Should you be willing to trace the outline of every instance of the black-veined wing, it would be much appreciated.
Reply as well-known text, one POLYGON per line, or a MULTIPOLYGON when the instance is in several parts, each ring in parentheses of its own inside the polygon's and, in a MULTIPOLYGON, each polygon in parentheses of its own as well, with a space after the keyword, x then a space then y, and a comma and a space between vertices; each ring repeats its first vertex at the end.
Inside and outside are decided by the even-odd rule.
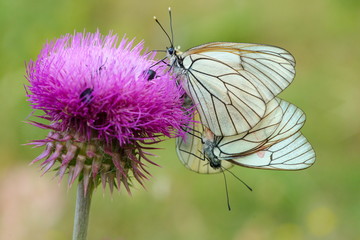
POLYGON ((311 166, 315 160, 315 153, 310 144, 306 139, 299 131, 305 122, 305 114, 297 107, 281 99, 276 98, 268 103, 268 110, 263 119, 252 129, 248 132, 243 134, 229 137, 225 137, 215 136, 207 127, 197 124, 187 133, 188 142, 184 142, 180 137, 177 141, 177 150, 179 158, 186 167, 194 171, 204 173, 215 173, 221 171, 221 167, 228 168, 234 164, 252 168, 294 170, 300 170, 311 166))
POLYGON ((305 169, 311 166, 315 161, 315 153, 312 147, 305 137, 299 132, 298 132, 293 135, 285 139, 270 146, 270 147, 242 157, 230 160, 232 163, 246 167, 255 168, 266 169, 289 170, 298 170, 305 169))
POLYGON ((275 46, 259 44, 245 43, 213 42, 195 47, 185 52, 182 56, 184 58, 183 63, 185 68, 186 57, 194 57, 217 60, 233 68, 244 75, 249 77, 249 79, 261 94, 262 98, 267 102, 284 90, 292 81, 295 75, 295 59, 289 52, 281 48, 275 46))
POLYGON ((180 55, 173 54, 171 62, 185 71, 179 71, 185 75, 184 87, 188 94, 193 100, 199 111, 202 123, 208 127, 216 136, 232 136, 249 130, 257 124, 264 116, 266 109, 266 104, 290 84, 294 77, 295 73, 295 61, 291 54, 285 50, 277 47, 265 45, 254 44, 228 43, 217 42, 206 44, 192 48, 180 55))
POLYGON ((268 117, 263 119, 251 130, 244 134, 227 137, 222 137, 218 136, 213 140, 217 142, 216 147, 214 150, 215 155, 220 159, 232 159, 241 156, 247 155, 262 149, 267 148, 276 143, 289 137, 299 131, 305 123, 305 114, 297 107, 279 98, 275 98, 268 103, 270 111, 268 117), (279 104, 277 106, 273 103, 279 104))
POLYGON ((230 159, 245 155, 270 146, 275 143, 287 138, 299 131, 305 123, 305 114, 297 107, 279 98, 275 98, 268 103, 268 108, 267 115, 252 129, 246 133, 228 137, 217 136, 214 141, 216 141, 216 147, 214 150, 215 155, 220 159, 230 159))
POLYGON ((239 136, 236 140, 236 136, 228 137, 219 137, 214 141, 218 141, 214 150, 214 155, 221 160, 227 160, 235 164, 247 167, 256 168, 269 169, 298 170, 306 168, 312 165, 315 160, 315 153, 310 144, 306 139, 299 131, 305 123, 305 114, 297 107, 283 100, 278 100, 283 113, 281 121, 271 135, 266 139, 253 148, 243 151, 243 146, 253 146, 252 140, 255 132, 251 131, 244 136, 239 136))
POLYGON ((268 145, 282 140, 285 139, 293 134, 297 132, 302 128, 305 123, 306 119, 305 113, 299 108, 292 104, 281 99, 280 100, 280 105, 283 111, 283 118, 279 126, 273 134, 269 140, 268 145))
MULTIPOLYGON (((180 160, 186 167, 196 172, 205 173, 216 173, 222 171, 222 168, 229 168, 233 165, 228 161, 223 161, 219 157, 223 156, 216 155, 217 149, 228 150, 234 154, 251 150, 263 145, 268 139, 278 128, 283 116, 282 110, 280 106, 280 99, 275 98, 267 104, 267 110, 264 117, 252 130, 247 133, 242 134, 235 137, 217 137, 205 126, 199 123, 194 123, 194 126, 188 128, 185 140, 181 138, 177 138, 177 153, 180 160), (236 142, 235 144, 231 143, 233 138, 236 142), (244 140, 239 141, 239 138, 244 138, 244 140), (235 145, 237 149, 232 149, 235 145)), ((197 113, 194 117, 194 121, 199 121, 199 116, 197 113)), ((229 156, 229 152, 227 152, 227 156, 229 156)))
MULTIPOLYGON (((203 150, 203 146, 204 126, 199 123, 191 123, 191 125, 186 129, 187 133, 185 139, 178 137, 176 140, 176 148, 177 154, 182 164, 187 168, 198 173, 204 173, 208 174, 213 173, 217 173, 223 171, 223 168, 231 168, 233 164, 229 162, 224 162, 220 168, 214 168, 210 166, 209 162, 209 158, 205 158, 203 150)), ((194 120, 197 121, 199 120, 199 116, 197 114, 194 116, 194 120)))
POLYGON ((273 98, 267 105, 266 111, 264 116, 260 122, 247 132, 237 135, 227 137, 219 136, 215 136, 214 139, 215 142, 214 153, 219 159, 230 158, 239 154, 253 150, 258 148, 264 145, 275 132, 278 131, 279 126, 284 116, 282 107, 280 105, 281 100, 277 98, 273 98))
POLYGON ((201 122, 209 128, 215 135, 228 136, 234 135, 248 130, 253 126, 260 121, 264 114, 266 109, 266 104, 262 99, 260 94, 254 86, 244 77, 239 75, 237 71, 232 68, 225 65, 221 62, 205 59, 201 61, 193 61, 193 67, 186 74, 186 80, 183 84, 184 89, 191 98, 196 106, 201 118, 201 122))

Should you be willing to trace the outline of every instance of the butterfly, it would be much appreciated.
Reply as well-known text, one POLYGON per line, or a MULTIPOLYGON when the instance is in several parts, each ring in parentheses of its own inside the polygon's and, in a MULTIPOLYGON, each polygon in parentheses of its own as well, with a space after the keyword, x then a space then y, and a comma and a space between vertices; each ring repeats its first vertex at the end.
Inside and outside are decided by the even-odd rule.
MULTIPOLYGON (((187 128, 187 135, 185 139, 181 138, 177 138, 177 153, 180 160, 184 166, 193 171, 200 173, 217 173, 236 165, 252 168, 287 170, 298 170, 310 167, 315 161, 315 152, 310 144, 300 131, 305 122, 305 114, 297 107, 279 98, 275 98, 267 104, 266 112, 263 118, 249 131, 238 135, 230 136, 216 136, 204 125, 200 123, 195 123, 187 128)), ((199 114, 194 115, 194 121, 199 121, 199 114)))
POLYGON ((156 18, 155 19, 170 41, 171 46, 167 48, 166 52, 170 69, 178 76, 178 80, 195 105, 200 116, 201 121, 215 136, 230 136, 237 135, 250 130, 263 119, 266 112, 267 103, 285 89, 292 81, 295 75, 295 59, 289 52, 281 48, 269 45, 247 43, 213 42, 191 48, 183 53, 174 48, 171 11, 169 8, 171 31, 171 38, 156 18))

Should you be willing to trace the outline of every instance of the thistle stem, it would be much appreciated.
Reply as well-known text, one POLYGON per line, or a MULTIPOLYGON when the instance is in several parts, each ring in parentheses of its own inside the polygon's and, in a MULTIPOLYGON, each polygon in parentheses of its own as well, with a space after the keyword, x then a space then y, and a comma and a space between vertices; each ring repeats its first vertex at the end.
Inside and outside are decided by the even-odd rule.
POLYGON ((89 216, 91 200, 93 191, 93 185, 91 181, 89 183, 86 192, 85 191, 84 181, 82 180, 78 182, 77 194, 75 212, 74 223, 73 236, 72 240, 86 240, 87 236, 87 232, 89 216))

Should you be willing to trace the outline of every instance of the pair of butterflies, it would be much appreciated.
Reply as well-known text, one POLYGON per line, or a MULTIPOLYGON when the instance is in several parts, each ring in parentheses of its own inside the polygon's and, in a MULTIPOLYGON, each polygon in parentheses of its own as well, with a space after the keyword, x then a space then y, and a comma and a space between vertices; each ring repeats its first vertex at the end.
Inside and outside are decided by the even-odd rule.
POLYGON ((177 76, 187 95, 184 101, 188 106, 194 105, 197 110, 193 120, 197 122, 189 125, 185 130, 187 134, 185 139, 177 138, 177 154, 181 161, 188 169, 200 173, 217 173, 236 165, 253 168, 289 170, 298 170, 310 167, 315 162, 315 152, 304 136, 299 132, 305 121, 305 115, 298 107, 276 97, 281 92, 291 83, 295 75, 295 61, 292 55, 284 49, 268 45, 241 43, 215 42, 194 47, 183 53, 180 52, 173 47, 173 39, 166 32, 159 22, 155 19, 170 40, 171 47, 167 48, 167 55, 170 67, 177 76))

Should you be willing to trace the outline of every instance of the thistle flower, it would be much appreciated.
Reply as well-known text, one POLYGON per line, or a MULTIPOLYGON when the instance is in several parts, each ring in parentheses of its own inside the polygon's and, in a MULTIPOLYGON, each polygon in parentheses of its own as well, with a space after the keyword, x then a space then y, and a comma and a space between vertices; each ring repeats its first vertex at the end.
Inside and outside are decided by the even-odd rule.
POLYGON ((44 114, 36 116, 50 123, 29 122, 34 125, 41 128, 51 130, 44 140, 36 140, 29 143, 39 147, 45 145, 45 149, 32 163, 44 160, 41 164, 44 173, 54 168, 61 180, 65 173, 69 174, 69 186, 79 177, 84 180, 85 190, 91 179, 96 183, 101 182, 103 187, 108 183, 112 192, 114 186, 119 187, 122 183, 130 194, 131 179, 135 178, 141 185, 150 174, 146 169, 144 161, 157 165, 148 158, 149 154, 144 150, 152 148, 146 145, 161 141, 161 136, 172 137, 184 136, 181 128, 190 120, 190 116, 184 113, 181 97, 184 93, 164 66, 159 64, 149 69, 155 63, 153 54, 141 54, 143 47, 143 42, 136 45, 124 38, 118 43, 118 37, 111 33, 106 36, 97 33, 76 33, 72 35, 66 35, 52 42, 46 44, 35 61, 30 61, 27 67, 27 78, 30 84, 27 95, 33 109, 42 110, 44 114))

